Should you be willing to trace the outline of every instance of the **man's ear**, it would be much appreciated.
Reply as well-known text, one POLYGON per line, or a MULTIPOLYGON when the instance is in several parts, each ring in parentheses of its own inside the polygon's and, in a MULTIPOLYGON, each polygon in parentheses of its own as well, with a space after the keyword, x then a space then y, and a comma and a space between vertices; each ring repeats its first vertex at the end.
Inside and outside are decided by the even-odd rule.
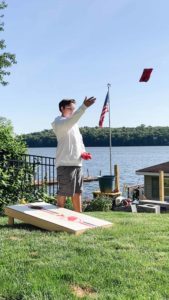
POLYGON ((63 109, 64 109, 62 105, 60 109, 63 114, 63 109))

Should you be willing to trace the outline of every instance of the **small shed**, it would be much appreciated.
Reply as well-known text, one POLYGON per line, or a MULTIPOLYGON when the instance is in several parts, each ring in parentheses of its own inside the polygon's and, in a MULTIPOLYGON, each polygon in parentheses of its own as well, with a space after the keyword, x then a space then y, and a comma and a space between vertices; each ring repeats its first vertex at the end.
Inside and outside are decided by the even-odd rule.
POLYGON ((169 200, 169 162, 165 162, 157 165, 152 166, 142 169, 136 171, 136 174, 139 175, 143 175, 144 177, 144 194, 147 199, 159 200, 160 196, 159 189, 159 177, 160 171, 163 171, 164 173, 164 199, 165 201, 169 200))

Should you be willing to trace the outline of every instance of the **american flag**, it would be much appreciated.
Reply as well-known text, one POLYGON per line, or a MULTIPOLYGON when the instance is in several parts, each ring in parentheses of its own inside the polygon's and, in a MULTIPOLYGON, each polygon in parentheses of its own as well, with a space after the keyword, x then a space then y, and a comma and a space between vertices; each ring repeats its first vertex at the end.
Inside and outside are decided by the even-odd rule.
POLYGON ((109 91, 108 91, 106 96, 104 104, 102 110, 100 117, 99 123, 99 127, 102 127, 103 125, 103 123, 106 112, 109 112, 109 91))

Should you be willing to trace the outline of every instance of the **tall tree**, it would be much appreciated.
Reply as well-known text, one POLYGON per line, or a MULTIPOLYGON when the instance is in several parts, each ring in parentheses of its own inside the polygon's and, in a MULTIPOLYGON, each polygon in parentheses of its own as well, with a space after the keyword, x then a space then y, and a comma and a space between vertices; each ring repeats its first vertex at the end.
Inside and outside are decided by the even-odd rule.
MULTIPOLYGON (((10 67, 14 64, 16 63, 15 55, 8 52, 4 52, 5 47, 6 49, 5 41, 2 39, 0 39, 0 84, 2 84, 4 86, 8 84, 8 82, 3 78, 7 75, 10 75, 10 72, 6 70, 6 69, 10 67)), ((2 17, 3 19, 4 15, 0 15, 0 32, 4 31, 4 24, 2 21, 2 17)), ((1 2, 0 3, 0 10, 2 10, 7 7, 7 4, 3 1, 1 2)))

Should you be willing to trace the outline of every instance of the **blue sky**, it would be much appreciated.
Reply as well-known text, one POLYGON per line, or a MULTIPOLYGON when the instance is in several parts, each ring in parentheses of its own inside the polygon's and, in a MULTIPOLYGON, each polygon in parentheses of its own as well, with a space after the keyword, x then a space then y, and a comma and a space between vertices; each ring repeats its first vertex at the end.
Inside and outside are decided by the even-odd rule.
MULTIPOLYGON (((5 31, 0 34, 0 39, 5 38, 8 51, 16 54, 17 64, 10 69, 11 74, 7 79, 10 84, 6 87, 0 86, 0 116, 6 117, 12 121, 15 133, 27 133, 40 131, 44 129, 51 129, 51 122, 59 114, 58 107, 59 101, 64 98, 76 98, 78 107, 82 103, 85 96, 97 96, 96 104, 89 108, 79 122, 79 126, 97 126, 107 90, 107 82, 111 83, 110 95, 111 101, 111 127, 136 126, 142 124, 156 126, 169 126, 168 110, 169 106, 169 24, 168 20, 169 0, 103 0, 31 0, 27 1, 13 0, 7 0, 8 7, 4 11, 5 31), (148 83, 140 83, 139 79, 144 68, 155 68, 148 83)), ((104 126, 108 126, 108 113, 105 119, 104 126)))

